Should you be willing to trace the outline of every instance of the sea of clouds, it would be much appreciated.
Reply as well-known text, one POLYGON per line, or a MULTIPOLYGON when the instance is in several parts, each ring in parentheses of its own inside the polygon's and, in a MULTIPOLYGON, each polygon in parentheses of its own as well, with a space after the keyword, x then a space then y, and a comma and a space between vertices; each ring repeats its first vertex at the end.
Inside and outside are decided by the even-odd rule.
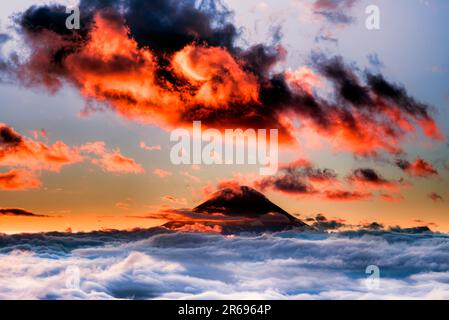
POLYGON ((449 299, 449 235, 431 233, 419 234, 385 231, 359 231, 330 234, 316 233, 285 232, 252 236, 224 236, 217 234, 193 233, 179 233, 158 228, 128 232, 98 232, 79 234, 64 234, 0 235, 0 299, 107 299, 122 298, 145 299, 390 299, 449 299), (365 271, 370 264, 380 268, 380 281, 378 286, 369 285, 365 271))

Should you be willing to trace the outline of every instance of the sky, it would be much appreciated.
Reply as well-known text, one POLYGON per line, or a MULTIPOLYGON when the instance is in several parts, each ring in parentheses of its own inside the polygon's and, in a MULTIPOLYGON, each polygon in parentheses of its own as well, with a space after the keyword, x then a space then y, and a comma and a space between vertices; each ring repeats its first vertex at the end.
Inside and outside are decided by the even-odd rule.
MULTIPOLYGON (((449 7, 446 1, 305 1, 228 1, 224 4, 233 12, 228 18, 237 29, 230 45, 198 32, 205 45, 170 37, 153 40, 150 26, 149 36, 138 21, 151 21, 151 16, 129 16, 130 34, 119 18, 96 16, 95 28, 87 27, 91 41, 76 53, 70 53, 70 45, 80 45, 76 37, 65 34, 67 43, 61 41, 57 32, 31 28, 43 23, 29 14, 28 26, 18 17, 32 5, 43 5, 47 2, 21 1, 0 4, 1 63, 0 148, 0 233, 143 228, 158 225, 165 221, 144 217, 161 209, 194 207, 218 188, 236 182, 257 187, 279 206, 303 219, 320 213, 349 225, 356 225, 375 221, 388 226, 428 225, 432 230, 449 231, 448 193, 449 73, 449 45, 447 41, 449 7), (174 166, 170 161, 170 130, 179 127, 188 127, 192 120, 202 120, 211 128, 249 127, 250 111, 254 109, 254 92, 263 93, 266 100, 256 102, 266 108, 259 120, 262 129, 285 125, 273 110, 280 110, 299 127, 293 132, 285 128, 280 160, 287 167, 271 178, 261 177, 255 165, 174 166), (195 71, 212 77, 223 68, 233 77, 217 84, 226 94, 223 102, 210 101, 208 96, 191 96, 178 86, 176 93, 158 85, 157 65, 163 58, 177 54, 180 61, 201 57, 194 64, 195 71), (277 94, 264 87, 263 80, 272 79, 274 74, 281 74, 298 100, 311 97, 325 112, 323 120, 299 105, 289 109, 272 97, 277 94), (254 62, 248 48, 260 43, 275 51, 275 64, 261 63, 251 71, 243 71, 242 64, 254 62), (366 73, 383 76, 390 88, 406 88, 397 91, 394 99, 365 81, 366 73), (380 30, 367 30, 365 8, 372 3, 380 7, 380 30), (363 87, 370 97, 346 97, 340 87, 350 81, 363 87), (59 46, 69 48, 62 67, 51 64, 48 55, 59 46), (348 129, 342 119, 343 109, 357 118, 357 130, 348 129), (112 69, 123 60, 108 60, 111 52, 129 63, 126 71, 112 69), (207 113, 211 104, 217 109, 218 119, 207 113), (109 93, 122 90, 129 101, 109 93), (99 56, 106 62, 102 69, 94 58, 99 56), (388 128, 377 116, 389 117, 388 128), (389 130, 399 129, 405 133, 388 135, 389 130), (334 76, 337 68, 344 75, 334 76)), ((173 69, 188 78, 185 65, 172 59, 173 69)), ((216 36, 221 41, 227 37, 224 32, 216 36)))

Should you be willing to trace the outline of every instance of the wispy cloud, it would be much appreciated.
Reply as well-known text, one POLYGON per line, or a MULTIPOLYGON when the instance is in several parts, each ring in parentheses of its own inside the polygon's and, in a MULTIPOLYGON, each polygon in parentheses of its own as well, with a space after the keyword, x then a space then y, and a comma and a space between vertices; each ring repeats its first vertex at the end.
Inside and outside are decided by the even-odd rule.
POLYGON ((173 173, 169 171, 159 168, 156 168, 158 169, 153 170, 153 174, 161 178, 165 178, 173 175, 173 173))
POLYGON ((136 174, 145 172, 142 166, 133 159, 125 156, 121 153, 119 149, 108 151, 104 142, 100 141, 89 143, 84 145, 80 147, 81 152, 89 153, 97 156, 96 158, 92 156, 90 160, 93 164, 97 165, 107 172, 124 174, 128 173, 132 173, 136 174))
POLYGON ((0 216, 8 216, 27 217, 50 217, 46 215, 37 214, 24 209, 16 208, 0 208, 0 216))

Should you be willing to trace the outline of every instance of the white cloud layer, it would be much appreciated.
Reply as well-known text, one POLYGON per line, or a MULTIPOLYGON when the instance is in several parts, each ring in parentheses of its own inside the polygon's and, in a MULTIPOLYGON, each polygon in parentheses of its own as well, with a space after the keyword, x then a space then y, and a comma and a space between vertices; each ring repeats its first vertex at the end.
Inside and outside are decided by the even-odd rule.
POLYGON ((156 229, 130 232, 96 233, 71 235, 63 234, 0 236, 0 299, 92 299, 134 298, 141 299, 161 298, 178 299, 404 299, 449 299, 449 236, 436 234, 410 234, 386 232, 353 232, 330 235, 289 232, 256 236, 240 236, 226 237, 214 234, 178 233, 156 229), (370 289, 366 284, 365 268, 369 265, 378 265, 381 275, 379 288, 370 289), (79 271, 79 287, 71 282, 73 268, 79 271))

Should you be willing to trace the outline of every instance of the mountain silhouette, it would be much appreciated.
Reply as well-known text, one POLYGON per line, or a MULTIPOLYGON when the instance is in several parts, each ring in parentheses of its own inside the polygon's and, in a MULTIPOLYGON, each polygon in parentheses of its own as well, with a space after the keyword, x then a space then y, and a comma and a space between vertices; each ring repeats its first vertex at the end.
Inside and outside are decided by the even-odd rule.
MULTIPOLYGON (((214 193, 209 199, 192 209, 192 213, 199 214, 203 217, 214 216, 212 217, 222 216, 224 220, 201 222, 201 224, 210 227, 219 226, 222 233, 227 234, 247 232, 259 232, 291 230, 291 229, 302 230, 312 230, 312 228, 302 221, 296 218, 278 206, 271 202, 268 198, 258 191, 252 188, 245 186, 230 188, 224 188, 214 193)), ((174 229, 196 224, 199 223, 193 220, 185 222, 177 221, 168 223, 164 226, 174 229)))

